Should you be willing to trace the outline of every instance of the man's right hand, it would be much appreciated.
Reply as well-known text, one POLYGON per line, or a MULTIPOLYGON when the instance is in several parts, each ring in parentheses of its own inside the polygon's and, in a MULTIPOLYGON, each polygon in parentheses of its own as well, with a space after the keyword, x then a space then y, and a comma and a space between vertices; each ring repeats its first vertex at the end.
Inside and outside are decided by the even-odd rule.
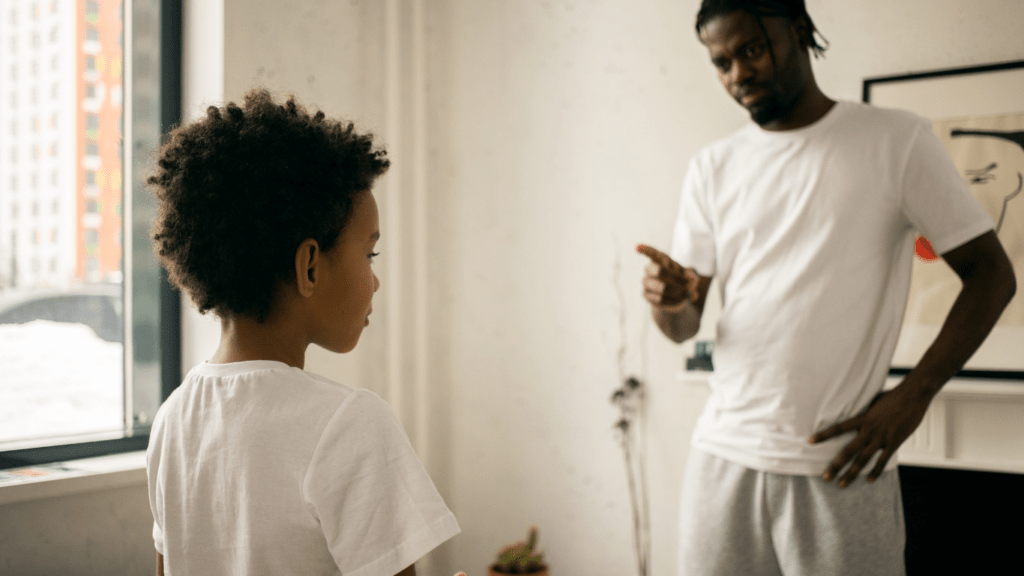
POLYGON ((700 296, 698 287, 700 283, 700 278, 692 269, 686 268, 673 260, 669 256, 650 246, 639 244, 636 251, 652 259, 650 263, 646 266, 643 281, 644 297, 649 303, 667 313, 673 313, 681 311, 689 303, 696 303, 700 296))

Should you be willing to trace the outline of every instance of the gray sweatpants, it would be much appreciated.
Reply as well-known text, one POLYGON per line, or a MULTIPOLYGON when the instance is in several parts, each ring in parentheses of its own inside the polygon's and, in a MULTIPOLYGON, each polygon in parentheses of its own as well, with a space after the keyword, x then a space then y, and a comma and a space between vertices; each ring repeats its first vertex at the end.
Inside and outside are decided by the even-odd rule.
POLYGON ((886 471, 872 483, 866 482, 864 472, 844 490, 815 476, 796 476, 756 471, 691 448, 681 491, 679 576, 821 576, 904 576, 905 531, 899 480, 897 470, 886 471))

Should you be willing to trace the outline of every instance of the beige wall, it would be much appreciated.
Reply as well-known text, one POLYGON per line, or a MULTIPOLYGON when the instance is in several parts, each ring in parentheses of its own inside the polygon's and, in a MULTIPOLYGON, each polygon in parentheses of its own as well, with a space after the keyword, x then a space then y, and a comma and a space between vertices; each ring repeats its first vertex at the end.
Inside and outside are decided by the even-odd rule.
MULTIPOLYGON (((313 350, 307 367, 338 380, 374 389, 399 406, 402 419, 464 530, 421 567, 427 576, 465 572, 481 576, 499 547, 523 536, 536 523, 554 574, 628 574, 633 565, 629 507, 622 458, 611 429, 617 415, 607 398, 617 385, 615 354, 619 341, 616 287, 627 297, 627 371, 641 370, 640 335, 647 311, 638 293, 643 260, 631 251, 637 241, 667 248, 686 159, 701 146, 741 125, 746 117, 725 95, 691 29, 697 1, 421 0, 417 2, 225 0, 189 3, 193 34, 187 41, 185 110, 194 115, 206 103, 239 98, 250 85, 264 84, 375 131, 391 146, 396 170, 377 186, 384 228, 378 270, 383 286, 375 299, 374 321, 356 352, 339 358, 313 350), (426 206, 412 210, 416 194, 425 195, 426 206)), ((833 97, 858 100, 863 77, 1024 58, 1024 4, 1016 0, 928 0, 836 2, 809 0, 809 10, 833 47, 815 67, 822 88, 833 97)), ((26 557, 57 554, 69 559, 102 558, 114 574, 147 543, 124 517, 147 513, 144 491, 124 489, 68 501, 45 500, 0 510, 3 526, 32 526, 32 533, 3 529, 0 540, 26 557), (136 534, 126 550, 124 533, 136 534)), ((693 424, 707 391, 677 381, 686 348, 670 344, 649 325, 646 339, 654 574, 674 573, 677 487, 693 424)), ((216 324, 186 312, 183 340, 186 368, 207 357, 218 339, 216 324)))
MULTIPOLYGON (((646 310, 638 291, 643 260, 630 251, 640 241, 667 248, 686 159, 701 146, 729 132, 747 119, 717 83, 705 52, 691 33, 697 2, 480 2, 451 0, 439 8, 430 100, 434 152, 431 223, 437 239, 439 338, 446 342, 446 371, 434 375, 450 399, 450 500, 465 532, 452 543, 451 568, 480 572, 500 545, 523 535, 528 524, 537 524, 555 574, 625 574, 632 566, 629 507, 621 456, 609 429, 616 416, 606 398, 616 384, 615 349, 618 343, 615 294, 610 280, 617 251, 622 259, 620 284, 628 299, 629 370, 638 370, 639 329, 646 310)), ((809 10, 834 47, 815 66, 823 87, 833 98, 859 99, 863 77, 1024 58, 1024 39, 1013 27, 1024 19, 1024 3, 1012 2, 879 2, 810 2, 809 10)), ((684 351, 649 331, 650 459, 654 575, 674 572, 678 484, 689 435, 707 392, 677 382, 684 351)))

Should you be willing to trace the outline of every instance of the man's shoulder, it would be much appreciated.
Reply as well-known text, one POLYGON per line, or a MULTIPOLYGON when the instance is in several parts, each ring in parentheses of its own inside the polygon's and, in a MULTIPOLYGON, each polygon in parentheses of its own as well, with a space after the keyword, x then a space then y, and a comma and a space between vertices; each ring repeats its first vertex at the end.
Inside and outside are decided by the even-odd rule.
POLYGON ((843 101, 837 104, 843 106, 843 113, 842 124, 860 129, 876 131, 882 129, 893 132, 910 131, 929 124, 928 120, 912 112, 900 109, 875 106, 868 103, 849 101, 843 101))
POLYGON ((699 149, 690 159, 691 166, 695 165, 704 170, 712 170, 738 155, 743 156, 746 149, 753 141, 753 133, 757 127, 752 123, 748 123, 724 136, 717 139, 699 149))

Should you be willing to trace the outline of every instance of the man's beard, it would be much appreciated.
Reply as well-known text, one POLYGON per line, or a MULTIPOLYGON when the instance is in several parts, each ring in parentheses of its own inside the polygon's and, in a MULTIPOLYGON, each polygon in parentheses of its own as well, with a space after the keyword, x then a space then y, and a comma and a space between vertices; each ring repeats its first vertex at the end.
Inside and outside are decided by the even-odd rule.
POLYGON ((774 121, 788 118, 795 107, 796 102, 796 98, 785 99, 777 90, 753 107, 748 109, 751 119, 760 126, 763 126, 774 121))

